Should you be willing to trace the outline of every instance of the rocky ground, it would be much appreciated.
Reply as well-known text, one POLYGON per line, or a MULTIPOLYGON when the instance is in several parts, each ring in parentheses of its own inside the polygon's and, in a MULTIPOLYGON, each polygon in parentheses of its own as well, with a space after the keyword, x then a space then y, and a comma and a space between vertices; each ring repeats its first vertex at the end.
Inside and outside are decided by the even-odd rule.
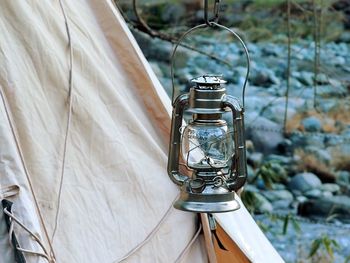
POLYGON ((332 262, 341 263, 349 262, 350 248, 350 243, 349 238, 350 228, 350 224, 334 223, 325 225, 324 223, 317 223, 305 220, 298 221, 298 225, 296 228, 292 223, 287 226, 286 233, 283 233, 284 223, 284 219, 271 218, 271 216, 261 215, 256 215, 255 217, 258 223, 263 225, 263 227, 268 238, 283 258, 288 263, 296 262, 300 263, 313 262, 317 263, 321 262, 326 263, 332 262), (334 254, 333 258, 329 255, 325 246, 325 242, 327 245, 327 239, 335 241, 337 245, 331 244, 330 247, 334 254), (318 240, 322 241, 319 248, 311 258, 310 253, 314 245, 318 240))
MULTIPOLYGON (((349 113, 350 103, 349 98, 350 46, 348 42, 333 43, 324 43, 322 46, 320 71, 315 80, 314 65, 314 43, 305 40, 291 45, 290 86, 286 126, 284 131, 287 78, 287 45, 261 42, 247 45, 251 55, 251 73, 245 99, 246 109, 246 131, 247 135, 249 183, 243 197, 248 208, 257 215, 257 219, 271 227, 264 230, 287 262, 314 262, 312 261, 300 261, 300 257, 307 258, 307 254, 313 240, 323 234, 339 243, 339 249, 334 248, 336 262, 344 262, 345 258, 350 255, 350 228, 346 228, 350 220, 350 120, 349 113), (330 223, 326 226, 322 224, 314 224, 296 220, 301 229, 300 234, 292 229, 284 235, 273 234, 283 229, 283 216, 296 215, 313 218, 330 223), (280 223, 271 223, 271 214, 278 214, 282 219, 280 223)), ((210 37, 204 33, 191 39, 188 43, 231 63, 232 68, 225 64, 184 48, 180 48, 176 60, 175 82, 177 90, 186 91, 190 85, 189 80, 205 73, 221 73, 228 82, 227 89, 230 94, 241 98, 241 90, 246 70, 246 66, 241 47, 225 34, 217 33, 210 37)), ((157 75, 160 79, 169 95, 171 94, 171 82, 169 64, 172 45, 157 39, 153 39, 142 33, 134 31, 135 36, 157 75)))

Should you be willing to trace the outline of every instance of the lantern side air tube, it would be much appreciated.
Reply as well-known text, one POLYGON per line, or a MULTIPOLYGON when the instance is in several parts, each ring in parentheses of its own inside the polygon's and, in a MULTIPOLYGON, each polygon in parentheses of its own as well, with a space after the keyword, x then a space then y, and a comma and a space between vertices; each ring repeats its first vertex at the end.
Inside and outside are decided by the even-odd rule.
MULTIPOLYGON (((230 108, 232 112, 234 125, 235 129, 234 132, 235 150, 234 157, 234 161, 232 170, 235 170, 235 175, 227 181, 227 185, 230 191, 236 191, 243 187, 246 181, 247 177, 246 156, 246 152, 244 132, 244 108, 240 104, 239 100, 237 98, 227 95, 222 98, 222 106, 230 108)), ((233 171, 230 172, 233 173, 233 171)))
POLYGON ((184 108, 188 105, 189 99, 189 94, 184 94, 179 96, 178 96, 173 104, 172 120, 171 127, 171 131, 169 147, 169 154, 167 171, 170 178, 174 183, 181 186, 188 178, 188 177, 180 174, 179 169, 179 158, 180 150, 181 136, 180 129, 182 125, 184 108))

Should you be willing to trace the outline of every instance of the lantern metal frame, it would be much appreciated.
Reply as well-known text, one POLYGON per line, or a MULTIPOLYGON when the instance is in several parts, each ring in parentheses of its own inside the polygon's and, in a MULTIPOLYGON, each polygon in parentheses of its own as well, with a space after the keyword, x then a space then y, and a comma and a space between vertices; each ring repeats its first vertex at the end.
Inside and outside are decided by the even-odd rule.
MULTIPOLYGON (((246 165, 246 154, 244 132, 244 116, 245 92, 248 80, 250 69, 250 59, 248 49, 244 42, 238 34, 232 30, 216 22, 218 17, 218 8, 217 4, 221 0, 216 0, 214 10, 215 18, 211 21, 208 20, 208 5, 207 0, 205 0, 205 23, 196 26, 188 30, 180 37, 178 42, 175 46, 171 58, 172 102, 173 107, 167 171, 170 178, 173 182, 181 187, 181 193, 179 199, 174 203, 175 208, 186 211, 210 213, 224 212, 236 210, 240 208, 239 204, 235 199, 235 192, 245 184, 247 176, 246 165), (244 49, 247 66, 247 70, 242 90, 242 106, 238 99, 232 96, 226 94, 226 89, 219 84, 222 84, 219 79, 215 82, 211 83, 205 83, 205 81, 196 81, 196 87, 192 88, 189 93, 182 94, 175 96, 174 61, 179 46, 187 36, 197 31, 208 27, 223 29, 231 33, 239 42, 244 49), (201 170, 194 170, 192 178, 188 176, 181 174, 180 167, 181 128, 183 123, 183 116, 186 109, 197 116, 199 119, 217 115, 227 111, 232 111, 234 130, 233 138, 235 143, 234 154, 232 157, 232 166, 227 175, 221 175, 219 169, 212 168, 212 171, 201 170)), ((203 78, 208 77, 213 77, 206 74, 203 78)))

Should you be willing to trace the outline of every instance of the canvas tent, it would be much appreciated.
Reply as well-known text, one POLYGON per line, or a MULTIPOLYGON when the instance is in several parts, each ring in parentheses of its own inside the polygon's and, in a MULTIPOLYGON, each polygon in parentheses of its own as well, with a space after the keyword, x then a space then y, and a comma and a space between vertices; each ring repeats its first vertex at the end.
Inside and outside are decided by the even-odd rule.
MULTIPOLYGON (((0 198, 13 202, 12 219, 15 235, 22 248, 42 253, 46 250, 46 257, 61 262, 208 262, 207 253, 196 215, 175 210, 171 205, 179 193, 166 174, 167 147, 170 119, 170 101, 147 63, 125 23, 110 0, 88 0, 62 1, 69 27, 70 43, 68 38, 64 14, 58 0, 27 1, 19 0, 3 0, 0 6, 0 198), (72 49, 73 60, 72 91, 69 97, 70 45, 72 49), (40 243, 34 239, 33 235, 38 236, 40 243)), ((222 239, 232 247, 231 262, 283 262, 243 206, 238 212, 215 215, 222 228, 222 239)), ((5 222, 5 214, 0 212, 0 262, 14 262, 14 250, 9 241, 9 232, 5 222)), ((49 262, 43 255, 24 253, 27 262, 49 262)))

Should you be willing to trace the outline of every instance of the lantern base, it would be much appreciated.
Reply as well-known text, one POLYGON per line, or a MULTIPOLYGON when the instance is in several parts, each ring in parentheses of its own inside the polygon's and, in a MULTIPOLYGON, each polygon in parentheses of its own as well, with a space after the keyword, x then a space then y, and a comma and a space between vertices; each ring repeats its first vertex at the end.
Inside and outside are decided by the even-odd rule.
POLYGON ((237 200, 235 200, 235 192, 230 192, 218 194, 188 193, 190 192, 181 191, 179 199, 175 202, 174 207, 177 209, 190 212, 205 213, 216 213, 227 212, 237 210, 241 207, 237 200))

